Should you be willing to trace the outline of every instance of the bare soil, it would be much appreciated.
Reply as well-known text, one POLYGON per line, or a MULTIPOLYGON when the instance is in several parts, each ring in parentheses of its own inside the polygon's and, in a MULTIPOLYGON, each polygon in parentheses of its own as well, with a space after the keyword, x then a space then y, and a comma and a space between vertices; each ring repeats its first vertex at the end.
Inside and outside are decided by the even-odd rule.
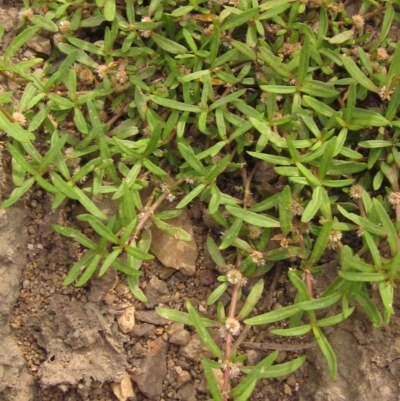
MULTIPOLYGON (((198 358, 208 354, 193 331, 159 317, 153 309, 160 304, 183 311, 186 298, 205 316, 213 317, 213 309, 206 306, 206 298, 216 286, 218 273, 205 248, 205 239, 211 229, 200 205, 193 205, 188 223, 192 226, 198 253, 194 275, 189 276, 176 269, 164 267, 158 260, 144 265, 141 286, 149 300, 144 305, 133 298, 123 276, 111 271, 102 280, 94 279, 84 288, 64 287, 62 283, 70 267, 81 255, 82 249, 74 242, 61 237, 52 230, 51 224, 75 224, 76 205, 68 204, 58 210, 51 210, 51 199, 39 188, 34 188, 25 199, 9 209, 0 212, 0 401, 53 401, 94 400, 113 401, 119 399, 181 401, 205 400, 209 398, 198 358), (134 305, 136 325, 126 332, 121 320, 134 305), (128 382, 132 382, 134 394, 130 393, 128 382)), ((333 383, 329 378, 326 364, 318 349, 307 337, 298 342, 281 342, 263 327, 251 330, 239 352, 248 352, 248 364, 255 363, 274 349, 279 349, 278 362, 288 361, 306 352, 307 362, 301 369, 288 377, 260 382, 251 399, 270 401, 353 401, 400 401, 400 322, 399 313, 392 318, 390 325, 375 330, 362 311, 356 311, 346 322, 325 331, 338 357, 338 379, 333 383)), ((294 295, 286 276, 289 264, 280 263, 265 277, 266 289, 257 313, 292 304, 294 295)), ((0 2, 0 24, 5 26, 6 34, 2 46, 3 50, 15 32, 18 7, 0 2)), ((4 142, 0 142, 0 190, 4 200, 11 191, 10 162, 4 142)), ((335 276, 336 262, 328 256, 325 262, 325 274, 317 279, 316 290, 321 289, 335 276)), ((18 95, 18 88, 3 80, 0 84, 0 92, 12 90, 18 95)), ((113 207, 107 199, 102 199, 102 210, 113 207)), ((28 57, 31 50, 22 48, 19 57, 28 57)), ((400 299, 398 294, 393 308, 400 312, 400 299)), ((230 302, 228 295, 221 301, 230 302)), ((218 333, 216 329, 212 334, 217 339, 218 333)))

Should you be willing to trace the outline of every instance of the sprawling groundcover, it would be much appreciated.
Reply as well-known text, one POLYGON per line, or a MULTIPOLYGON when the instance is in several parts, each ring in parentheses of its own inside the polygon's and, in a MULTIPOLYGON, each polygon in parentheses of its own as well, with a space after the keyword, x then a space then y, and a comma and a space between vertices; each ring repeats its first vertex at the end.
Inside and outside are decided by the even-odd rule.
POLYGON ((215 224, 207 240, 208 250, 222 274, 207 304, 217 303, 215 320, 204 319, 188 301, 187 313, 158 307, 158 312, 166 318, 193 326, 214 358, 201 361, 213 400, 248 400, 258 379, 286 375, 302 365, 306 357, 275 365, 276 351, 253 367, 242 364, 247 356, 236 351, 250 326, 286 321, 288 327, 270 330, 279 336, 302 336, 311 332, 326 359, 331 378, 336 378, 336 358, 322 328, 340 323, 359 305, 377 328, 390 320, 394 290, 399 277, 400 213, 399 164, 400 47, 391 33, 399 20, 399 1, 357 1, 357 11, 330 0, 163 1, 25 1, 20 14, 21 33, 9 44, 0 63, 0 74, 21 85, 21 100, 15 105, 12 92, 0 93, 0 125, 12 158, 12 178, 16 188, 0 207, 8 207, 20 199, 35 184, 52 194, 54 209, 68 201, 80 203, 87 211, 77 218, 90 224, 95 234, 88 236, 75 227, 53 226, 56 231, 77 241, 86 250, 70 271, 64 283, 84 286, 94 274, 102 276, 110 268, 126 273, 131 291, 138 300, 146 300, 139 286, 142 261, 150 261, 151 225, 185 242, 192 238, 186 231, 167 223, 195 200, 202 201, 215 224), (295 304, 257 316, 256 310, 264 285, 263 276, 281 260, 291 267, 288 276, 297 293, 295 304), (28 40, 37 35, 52 39, 52 55, 20 62, 13 56, 28 40), (314 294, 313 282, 325 270, 319 259, 327 252, 335 252, 341 267, 336 277, 322 293, 314 294), (111 219, 106 217, 91 198, 97 194, 110 194, 119 205, 111 219), (222 350, 210 335, 206 327, 218 327, 225 341, 222 350), (318 320, 318 311, 338 303, 340 312, 318 320), (369 296, 371 282, 378 287, 382 302, 376 305, 369 296), (245 297, 242 287, 253 277, 260 278, 245 297), (227 309, 218 300, 228 290, 232 296, 227 309), (223 370, 223 383, 217 381, 214 369, 223 370), (239 299, 243 301, 241 310, 235 310, 239 299), (242 371, 240 382, 234 378, 242 371))

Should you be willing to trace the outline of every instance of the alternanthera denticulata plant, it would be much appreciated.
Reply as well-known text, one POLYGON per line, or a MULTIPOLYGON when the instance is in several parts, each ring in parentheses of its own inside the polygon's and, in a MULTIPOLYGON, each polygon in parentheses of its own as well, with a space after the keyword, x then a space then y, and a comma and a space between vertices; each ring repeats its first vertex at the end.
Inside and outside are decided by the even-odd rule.
POLYGON ((188 233, 167 223, 195 200, 203 202, 217 229, 209 231, 208 250, 219 269, 225 268, 208 300, 209 305, 217 303, 215 321, 202 318, 188 302, 187 313, 159 308, 160 315, 194 326, 215 359, 202 362, 213 400, 246 400, 258 379, 286 375, 304 363, 304 356, 284 365, 274 365, 275 352, 254 367, 240 365, 246 359, 239 346, 250 326, 282 322, 289 326, 270 330, 279 337, 312 334, 326 359, 331 377, 336 377, 336 358, 322 329, 346 319, 359 306, 377 327, 389 322, 395 286, 399 279, 399 240, 400 222, 399 156, 400 47, 390 33, 399 19, 399 1, 359 1, 358 14, 348 14, 342 3, 326 0, 293 1, 289 0, 196 1, 42 1, 26 1, 19 15, 20 32, 5 49, 0 64, 1 77, 18 85, 22 95, 17 99, 11 91, 0 94, 0 129, 11 157, 12 177, 15 189, 1 206, 8 207, 19 200, 32 188, 41 187, 52 196, 54 209, 68 202, 80 203, 86 211, 77 218, 88 222, 95 232, 90 237, 74 227, 53 226, 56 231, 78 242, 85 251, 69 272, 64 284, 85 285, 94 274, 102 276, 110 267, 126 274, 133 294, 143 302, 146 298, 139 286, 142 260, 150 260, 151 224, 183 241, 191 239, 188 233), (257 301, 263 296, 265 276, 278 262, 287 264, 289 279, 298 292, 293 304, 265 314, 257 314, 257 301), (29 39, 38 34, 52 41, 52 54, 21 61, 17 52, 29 39), (319 294, 312 284, 326 268, 320 259, 328 252, 336 252, 340 266, 337 277, 319 294), (108 219, 93 200, 97 194, 107 194, 118 203, 114 215, 108 219), (208 334, 207 327, 220 327, 226 341, 221 350, 208 334), (247 297, 240 291, 248 278, 259 277, 247 297), (227 290, 232 296, 226 311, 217 300, 227 290), (224 370, 223 385, 216 383, 212 368, 224 370), (377 287, 382 303, 377 306, 369 295, 377 287), (329 316, 318 320, 317 310, 329 308, 329 316), (232 388, 232 377, 240 373, 239 384, 232 388), (236 311, 237 299, 244 301, 243 309, 236 311))

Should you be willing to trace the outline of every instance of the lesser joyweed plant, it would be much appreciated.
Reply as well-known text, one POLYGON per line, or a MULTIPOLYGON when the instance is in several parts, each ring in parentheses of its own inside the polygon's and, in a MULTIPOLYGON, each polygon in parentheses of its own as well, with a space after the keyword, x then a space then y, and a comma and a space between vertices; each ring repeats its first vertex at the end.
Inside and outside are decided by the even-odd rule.
POLYGON ((215 226, 208 234, 207 249, 221 273, 218 283, 208 299, 208 305, 216 304, 216 320, 205 319, 187 302, 187 313, 158 307, 161 316, 193 326, 213 357, 201 361, 213 400, 248 400, 258 379, 284 376, 303 365, 304 356, 282 364, 274 364, 278 352, 273 352, 254 366, 242 366, 246 358, 239 346, 252 326, 285 323, 269 331, 278 336, 312 335, 326 359, 331 378, 336 378, 336 358, 322 328, 345 321, 358 305, 377 327, 389 322, 393 309, 394 292, 399 279, 400 207, 399 166, 400 47, 392 34, 400 19, 399 0, 357 1, 358 14, 348 12, 342 3, 329 0, 221 0, 209 1, 137 0, 55 1, 26 0, 19 14, 20 34, 9 44, 0 63, 1 76, 19 86, 22 94, 16 102, 12 92, 0 93, 0 126, 11 156, 12 176, 15 189, 0 207, 10 207, 34 186, 51 193, 53 209, 69 201, 81 204, 85 211, 77 219, 88 222, 95 233, 90 237, 76 228, 54 225, 55 231, 78 242, 86 251, 70 270, 64 284, 85 285, 94 274, 101 276, 111 267, 126 274, 132 294, 143 302, 147 300, 139 286, 142 262, 150 259, 151 225, 185 242, 192 239, 186 231, 167 223, 193 201, 202 202, 215 226), (294 303, 264 314, 257 314, 257 304, 263 294, 265 276, 278 262, 289 267, 288 278, 297 291, 294 303), (17 51, 36 34, 52 42, 51 55, 20 61, 17 51), (316 293, 313 282, 324 272, 327 252, 338 257, 337 276, 324 291, 316 293), (95 195, 109 195, 118 205, 110 219, 95 205, 95 195), (225 341, 223 350, 209 334, 208 327, 218 327, 225 341), (243 287, 251 278, 258 278, 246 297, 243 287), (226 309, 218 299, 229 290, 230 302, 226 309), (370 297, 375 288, 382 299, 378 305, 370 297), (219 384, 215 371, 223 371, 223 380, 219 384), (327 318, 316 312, 327 308, 327 318), (239 299, 244 305, 236 311, 239 299))

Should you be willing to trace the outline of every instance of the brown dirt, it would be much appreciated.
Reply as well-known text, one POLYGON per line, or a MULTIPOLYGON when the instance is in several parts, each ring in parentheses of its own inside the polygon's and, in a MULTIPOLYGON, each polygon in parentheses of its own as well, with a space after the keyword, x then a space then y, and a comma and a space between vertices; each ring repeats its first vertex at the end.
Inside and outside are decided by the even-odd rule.
MULTIPOLYGON (((212 317, 214 308, 206 308, 206 299, 215 286, 218 273, 204 247, 208 228, 200 210, 192 210, 194 232, 199 253, 196 272, 190 277, 155 262, 144 265, 141 286, 150 300, 144 305, 132 299, 124 277, 111 272, 102 280, 94 280, 84 288, 63 287, 62 282, 71 266, 81 253, 80 246, 53 233, 51 224, 73 224, 74 205, 66 205, 63 209, 52 211, 50 198, 39 188, 34 188, 21 202, 9 209, 0 211, 0 362, 0 401, 30 401, 117 400, 112 391, 112 383, 121 381, 127 371, 133 381, 134 400, 204 400, 209 398, 197 357, 205 353, 192 330, 188 338, 183 328, 158 317, 153 310, 160 303, 184 311, 184 300, 188 298, 197 309, 212 317), (136 309, 136 324, 134 330, 123 334, 117 321, 132 304, 136 309), (175 344, 189 340, 189 345, 175 344)), ((247 337, 249 360, 253 363, 268 354, 267 346, 280 349, 278 362, 288 361, 305 352, 308 360, 300 370, 285 378, 259 382, 251 400, 309 401, 373 401, 380 399, 387 401, 400 401, 400 317, 394 316, 389 326, 374 330, 362 312, 357 312, 344 323, 326 332, 338 358, 338 379, 333 383, 328 376, 325 362, 316 346, 305 349, 299 343, 274 345, 276 340, 264 328, 251 331, 247 337), (263 347, 250 345, 264 343, 263 347)), ((292 302, 294 294, 286 279, 288 265, 280 264, 266 276, 266 291, 257 312, 263 312, 292 302)), ((6 27, 5 44, 12 38, 18 8, 0 2, 0 23, 6 27)), ((3 142, 0 149, 0 189, 5 198, 12 186, 9 173, 9 159, 3 142)), ((322 289, 335 273, 336 262, 326 260, 326 272, 315 285, 322 289)), ((0 91, 9 90, 5 82, 0 82, 0 91)), ((400 300, 397 295, 394 307, 399 312, 400 300)), ((223 302, 229 303, 229 296, 224 296, 223 302)))

